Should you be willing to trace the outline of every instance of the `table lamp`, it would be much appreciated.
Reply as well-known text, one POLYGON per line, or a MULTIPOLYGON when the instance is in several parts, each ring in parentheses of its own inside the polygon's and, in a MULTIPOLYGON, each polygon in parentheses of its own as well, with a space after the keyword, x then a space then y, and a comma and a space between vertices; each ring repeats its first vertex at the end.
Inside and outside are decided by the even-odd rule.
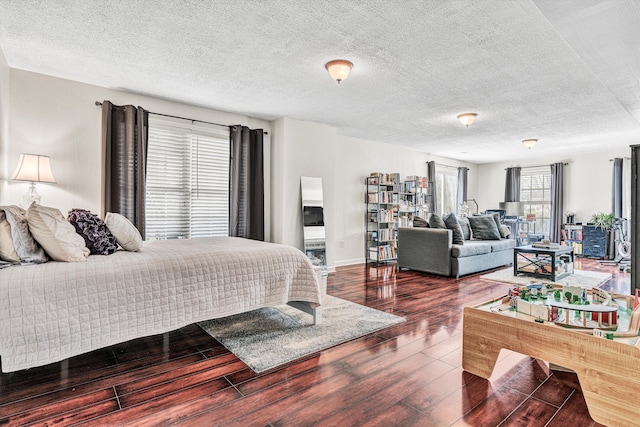
POLYGON ((36 191, 35 182, 57 183, 51 171, 49 156, 22 153, 20 156, 16 170, 10 179, 20 181, 30 181, 30 186, 29 191, 23 197, 23 204, 26 208, 33 202, 40 203, 41 197, 36 191))

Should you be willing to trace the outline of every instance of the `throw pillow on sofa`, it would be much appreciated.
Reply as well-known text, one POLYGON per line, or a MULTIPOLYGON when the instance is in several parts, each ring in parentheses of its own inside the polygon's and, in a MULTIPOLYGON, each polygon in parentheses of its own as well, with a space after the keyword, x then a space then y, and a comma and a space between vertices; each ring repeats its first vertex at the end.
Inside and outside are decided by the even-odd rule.
POLYGON ((424 228, 429 228, 429 224, 428 221, 423 218, 416 216, 413 220, 413 227, 424 228))
POLYGON ((457 219, 459 224, 462 230, 464 240, 471 240, 472 238, 472 234, 469 221, 467 217, 461 217, 457 219))
POLYGON ((452 230, 453 240, 453 244, 457 244, 460 245, 464 244, 464 240, 463 233, 462 229, 455 214, 451 213, 444 217, 444 222, 447 228, 448 229, 452 230))
POLYGON ((495 212, 491 214, 496 224, 501 238, 505 238, 510 234, 505 232, 500 221, 500 216, 498 212, 495 212))
POLYGON ((429 227, 432 228, 446 229, 447 228, 445 223, 441 217, 437 214, 431 214, 429 220, 429 227))
POLYGON ((501 236, 495 221, 492 215, 481 215, 479 216, 472 216, 468 217, 471 227, 473 233, 474 239, 479 240, 500 240, 501 236))

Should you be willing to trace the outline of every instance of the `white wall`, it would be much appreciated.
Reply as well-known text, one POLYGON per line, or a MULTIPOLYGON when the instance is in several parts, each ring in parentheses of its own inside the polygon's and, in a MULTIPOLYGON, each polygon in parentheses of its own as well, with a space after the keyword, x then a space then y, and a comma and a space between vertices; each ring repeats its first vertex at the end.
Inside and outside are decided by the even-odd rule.
POLYGON ((590 219, 592 214, 599 212, 611 213, 611 190, 612 170, 613 166, 610 160, 616 157, 631 157, 631 148, 624 150, 605 150, 600 153, 582 155, 578 153, 569 159, 551 158, 540 158, 526 162, 517 163, 507 162, 479 165, 478 170, 479 174, 478 197, 481 204, 480 210, 498 207, 498 203, 504 200, 504 193, 506 174, 505 168, 513 166, 529 166, 548 165, 561 161, 568 163, 564 168, 565 178, 565 193, 564 212, 573 211, 576 215, 576 221, 585 223, 590 219))
MULTIPOLYGON (((99 214, 101 207, 101 108, 94 105, 95 101, 109 100, 118 105, 130 104, 139 105, 150 111, 224 124, 236 124, 247 125, 252 128, 262 128, 271 133, 271 123, 242 115, 223 112, 57 78, 15 69, 8 70, 11 81, 10 89, 6 90, 3 68, 2 79, 2 105, 5 105, 5 93, 9 93, 9 111, 8 142, 2 148, 3 164, 9 163, 0 176, 6 181, 18 161, 20 153, 32 153, 49 155, 57 184, 38 184, 37 188, 45 205, 57 207, 64 213, 73 208, 84 208, 99 214)), ((28 187, 28 183, 4 181, 3 190, 0 194, 0 204, 19 204, 28 187)), ((266 196, 267 204, 270 199, 268 192, 266 196)))
MULTIPOLYGON (((9 80, 10 78, 10 69, 7 63, 2 49, 0 49, 0 177, 5 176, 9 164, 7 150, 8 150, 9 124, 10 88, 9 80)), ((6 192, 6 185, 4 181, 0 180, 0 200, 4 192, 6 192)))
POLYGON ((276 242, 292 245, 302 249, 303 244, 300 189, 300 176, 321 177, 323 182, 327 247, 327 262, 330 267, 362 262, 364 258, 364 226, 365 212, 364 195, 365 191, 364 180, 371 172, 400 173, 402 178, 408 175, 426 175, 426 162, 430 160, 453 166, 467 166, 469 170, 469 197, 475 197, 477 189, 476 165, 459 162, 385 144, 338 135, 334 128, 325 125, 286 118, 281 118, 274 123, 274 138, 272 142, 273 172, 272 178, 274 197, 273 201, 272 234, 276 242))

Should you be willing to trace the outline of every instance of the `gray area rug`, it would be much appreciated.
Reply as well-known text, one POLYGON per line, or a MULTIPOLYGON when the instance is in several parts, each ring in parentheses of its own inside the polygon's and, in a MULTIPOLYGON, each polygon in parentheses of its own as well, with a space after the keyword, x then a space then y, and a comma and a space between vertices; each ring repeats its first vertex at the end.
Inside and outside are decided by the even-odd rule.
POLYGON ((324 296, 321 311, 322 320, 320 325, 313 325, 311 316, 287 305, 260 309, 224 318, 200 322, 200 326, 258 374, 302 357, 405 321, 404 318, 347 301, 336 297, 324 296))
POLYGON ((567 286, 579 286, 588 289, 601 285, 613 276, 608 273, 580 270, 574 270, 574 274, 565 277, 555 282, 547 280, 543 280, 527 276, 513 276, 513 267, 505 269, 499 270, 479 277, 482 279, 496 281, 515 284, 524 285, 535 282, 558 283, 567 286))

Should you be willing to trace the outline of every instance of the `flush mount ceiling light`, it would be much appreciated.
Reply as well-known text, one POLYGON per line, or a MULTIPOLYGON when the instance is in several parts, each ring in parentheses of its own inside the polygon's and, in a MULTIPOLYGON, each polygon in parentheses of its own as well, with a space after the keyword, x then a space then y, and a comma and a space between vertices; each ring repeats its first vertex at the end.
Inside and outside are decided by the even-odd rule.
POLYGON ((472 124, 475 120, 475 119, 478 114, 476 113, 464 113, 457 116, 461 123, 467 127, 472 124))
POLYGON ((530 149, 534 147, 538 140, 539 139, 524 139, 526 140, 522 140, 522 144, 527 148, 530 149))
POLYGON ((353 66, 353 63, 347 60, 339 59, 337 60, 333 60, 326 63, 325 66, 331 77, 333 79, 339 84, 348 77, 353 66))

